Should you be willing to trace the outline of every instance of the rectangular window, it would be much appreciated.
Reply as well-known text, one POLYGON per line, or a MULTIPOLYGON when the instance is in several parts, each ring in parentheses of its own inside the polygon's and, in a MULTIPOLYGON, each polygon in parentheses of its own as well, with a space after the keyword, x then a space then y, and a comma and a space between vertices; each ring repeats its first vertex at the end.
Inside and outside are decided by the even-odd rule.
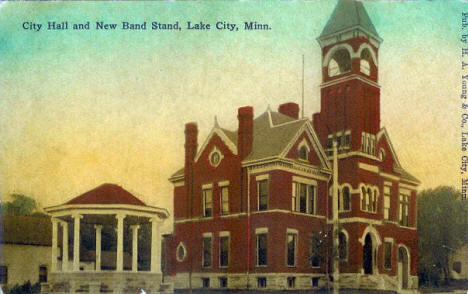
POLYGON ((260 288, 266 288, 267 286, 267 278, 265 277, 258 277, 257 280, 257 287, 260 288))
POLYGON ((203 246, 202 266, 205 267, 211 267, 212 263, 212 237, 210 236, 204 236, 203 238, 203 242, 202 246, 203 246))
POLYGON ((213 215, 213 211, 212 194, 212 189, 204 189, 203 192, 203 216, 205 217, 209 217, 213 215))
POLYGON ((208 278, 202 278, 202 287, 205 288, 210 288, 210 279, 208 278))
POLYGON ((304 183, 294 182, 293 183, 292 208, 292 210, 297 212, 315 214, 315 186, 309 185, 304 183))
POLYGON ((219 240, 220 240, 220 263, 220 267, 225 267, 229 266, 229 257, 230 237, 228 236, 221 236, 219 240))
POLYGON ((39 266, 39 281, 40 283, 45 282, 47 282, 47 267, 45 266, 39 266))
POLYGON ((228 280, 227 277, 220 277, 219 280, 219 287, 222 288, 227 288, 228 284, 228 280))
POLYGON ((409 226, 409 207, 410 197, 409 195, 402 192, 400 192, 399 199, 399 221, 400 225, 407 226, 409 226))
POLYGON ((268 195, 269 193, 268 180, 266 179, 258 182, 258 209, 259 211, 268 209, 268 195))
POLYGON ((384 207, 383 209, 384 219, 389 220, 390 220, 390 205, 391 201, 392 187, 389 185, 385 185, 384 188, 384 207))
POLYGON ((295 288, 296 277, 287 277, 287 284, 288 288, 295 288))
POLYGON ((0 284, 7 284, 8 282, 8 267, 6 266, 0 266, 0 284))
POLYGON ((313 233, 311 238, 310 241, 310 253, 309 251, 311 266, 314 267, 319 267, 320 265, 320 254, 322 247, 322 241, 319 235, 315 233, 313 233))
POLYGON ((296 266, 297 243, 297 234, 295 233, 287 233, 286 241, 287 243, 287 250, 286 254, 287 262, 287 266, 296 266))
POLYGON ((260 266, 266 266, 267 264, 267 233, 260 233, 256 235, 257 239, 257 265, 260 266))
POLYGON ((229 214, 229 190, 228 186, 225 186, 221 188, 221 213, 224 215, 229 214))
POLYGON ((385 242, 384 245, 384 267, 388 269, 390 269, 392 266, 392 242, 385 242))

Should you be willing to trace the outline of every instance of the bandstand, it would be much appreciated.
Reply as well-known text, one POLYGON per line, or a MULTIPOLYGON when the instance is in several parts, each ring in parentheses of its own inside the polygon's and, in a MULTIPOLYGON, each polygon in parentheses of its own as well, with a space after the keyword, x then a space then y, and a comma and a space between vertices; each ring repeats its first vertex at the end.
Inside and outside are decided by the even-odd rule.
POLYGON ((166 209, 149 206, 121 187, 113 184, 104 184, 61 205, 48 207, 44 210, 51 216, 52 224, 52 261, 48 282, 43 284, 40 290, 44 293, 100 293, 104 292, 117 293, 139 293, 143 291, 147 293, 160 293, 162 289, 161 256, 161 237, 160 228, 164 220, 170 215, 166 209), (145 267, 140 264, 139 255, 139 232, 143 226, 150 226, 151 237, 146 240, 140 236, 140 241, 150 242, 150 256, 149 265, 145 267), (91 240, 95 242, 92 254, 95 260, 87 263, 79 259, 84 253, 83 242, 91 240), (103 245, 110 247, 102 241, 103 227, 110 228, 115 243, 110 246, 115 250, 111 252, 101 250, 103 245), (131 230, 131 241, 126 251, 124 249, 124 230, 131 230), (88 235, 88 240, 81 240, 84 227, 95 229, 93 233, 88 235), (124 266, 124 256, 131 255, 131 266, 124 266), (107 266, 109 256, 114 260, 111 267, 107 266), (101 262, 103 257, 107 258, 105 263, 101 262))

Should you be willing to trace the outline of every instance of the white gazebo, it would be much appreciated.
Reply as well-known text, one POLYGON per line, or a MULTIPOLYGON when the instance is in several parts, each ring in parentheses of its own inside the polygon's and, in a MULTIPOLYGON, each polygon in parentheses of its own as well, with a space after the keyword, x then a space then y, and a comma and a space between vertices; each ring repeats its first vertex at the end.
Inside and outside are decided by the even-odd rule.
POLYGON ((163 221, 170 215, 166 209, 149 206, 121 187, 114 184, 104 184, 61 205, 48 207, 44 210, 51 216, 52 224, 52 261, 48 283, 42 286, 44 292, 50 293, 65 292, 72 293, 79 292, 98 293, 102 292, 125 293, 140 293, 141 289, 148 293, 160 292, 161 288, 162 275, 161 270, 161 237, 160 228, 163 221), (150 266, 146 268, 139 267, 138 241, 139 231, 142 225, 151 225, 151 232, 150 245, 151 251, 150 266), (92 255, 95 260, 87 263, 79 260, 84 250, 82 243, 89 240, 80 240, 80 230, 85 226, 94 228, 93 240, 96 246, 92 255), (115 228, 116 242, 111 247, 115 248, 113 252, 101 250, 103 243, 102 234, 103 226, 115 228), (124 267, 124 256, 130 253, 124 251, 124 228, 131 229, 131 268, 124 267), (115 259, 110 267, 104 267, 104 264, 109 264, 108 257, 115 259), (73 246, 68 248, 72 238, 73 246), (107 262, 101 262, 104 255, 107 262), (69 225, 72 229, 69 235, 69 225))

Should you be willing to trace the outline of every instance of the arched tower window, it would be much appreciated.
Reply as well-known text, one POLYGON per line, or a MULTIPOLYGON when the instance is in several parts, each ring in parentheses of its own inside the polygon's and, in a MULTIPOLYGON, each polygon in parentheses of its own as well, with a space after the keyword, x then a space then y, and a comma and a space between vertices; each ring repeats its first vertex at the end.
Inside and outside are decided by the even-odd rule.
POLYGON ((366 203, 367 207, 367 211, 372 211, 372 201, 373 197, 372 193, 373 194, 371 189, 369 187, 367 191, 366 203))
POLYGON ((361 210, 366 210, 366 201, 367 197, 366 194, 366 190, 363 186, 362 188, 361 195, 361 210))
POLYGON ((340 201, 342 205, 340 208, 340 210, 350 210, 350 192, 349 187, 345 186, 343 189, 342 193, 342 197, 341 201, 340 201))
POLYGON ((363 73, 367 75, 370 75, 371 73, 371 66, 372 58, 370 53, 368 49, 367 48, 363 50, 362 50, 360 58, 360 71, 363 73))
POLYGON ((347 72, 351 70, 351 57, 349 52, 345 49, 338 49, 333 55, 328 65, 328 73, 329 77, 333 77, 347 72))

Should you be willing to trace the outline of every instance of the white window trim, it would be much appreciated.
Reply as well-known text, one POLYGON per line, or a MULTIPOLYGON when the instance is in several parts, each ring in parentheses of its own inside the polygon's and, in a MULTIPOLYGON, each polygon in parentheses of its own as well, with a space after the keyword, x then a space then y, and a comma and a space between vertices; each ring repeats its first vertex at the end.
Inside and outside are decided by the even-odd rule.
POLYGON ((269 233, 268 232, 268 228, 266 227, 262 227, 260 228, 256 228, 255 230, 255 234, 269 233))
POLYGON ((291 201, 291 211, 297 213, 305 214, 310 215, 316 215, 317 213, 317 190, 318 188, 317 181, 313 179, 305 178, 297 176, 293 176, 292 186, 291 201), (299 203, 300 203, 299 199, 296 194, 296 183, 303 184, 314 187, 314 189, 312 197, 314 197, 313 201, 314 203, 314 211, 310 211, 310 200, 311 195, 307 192, 306 207, 306 213, 301 213, 298 208, 299 203), (293 202, 292 199, 296 197, 296 204, 295 202, 296 207, 292 207, 293 202))
POLYGON ((263 180, 269 180, 269 174, 264 174, 256 176, 256 180, 257 182, 263 180))
POLYGON ((203 184, 202 186, 202 190, 211 189, 213 188, 213 183, 206 183, 208 184, 203 184))
POLYGON ((219 182, 218 181, 218 186, 220 187, 224 187, 229 186, 230 182, 227 180, 219 182))
POLYGON ((344 212, 350 212, 352 209, 352 192, 353 190, 351 185, 347 183, 345 183, 343 184, 338 186, 339 192, 340 190, 339 197, 342 199, 339 199, 341 204, 341 209, 339 206, 339 213, 344 212), (344 194, 343 191, 345 187, 348 187, 349 191, 349 209, 343 209, 344 198, 344 194))
POLYGON ((211 186, 211 188, 203 188, 202 191, 202 201, 203 207, 202 216, 205 218, 213 217, 214 215, 213 198, 213 191, 212 184, 210 184, 211 186), (211 209, 212 211, 210 216, 208 216, 204 213, 206 213, 206 204, 205 195, 205 191, 209 191, 207 190, 211 190, 211 209))

